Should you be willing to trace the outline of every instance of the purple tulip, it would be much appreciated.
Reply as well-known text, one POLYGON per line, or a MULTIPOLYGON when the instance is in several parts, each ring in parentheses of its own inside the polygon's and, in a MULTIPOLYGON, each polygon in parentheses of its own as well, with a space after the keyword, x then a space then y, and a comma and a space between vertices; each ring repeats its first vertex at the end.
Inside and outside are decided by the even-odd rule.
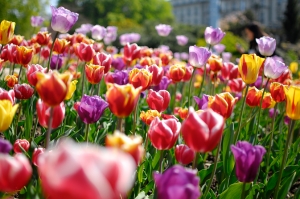
POLYGON ((183 52, 179 55, 181 56, 181 60, 188 60, 189 58, 189 54, 185 52, 183 52))
POLYGON ((221 54, 225 49, 226 48, 225 45, 221 44, 217 44, 213 46, 213 47, 216 52, 216 53, 221 54))
POLYGON ((129 76, 127 71, 123 70, 121 71, 117 70, 111 75, 114 81, 114 83, 118 84, 119 85, 125 85, 129 83, 129 76))
POLYGON ((237 179, 241 182, 252 182, 256 178, 260 164, 266 151, 264 147, 259 145, 257 145, 253 146, 253 145, 246 141, 238 141, 235 146, 231 144, 231 150, 234 156, 236 163, 236 173, 237 179))
POLYGON ((160 24, 156 26, 155 27, 156 31, 157 30, 158 35, 165 37, 169 35, 172 30, 172 27, 169 25, 164 24, 160 24))
POLYGON ((56 69, 57 70, 61 69, 63 61, 61 56, 57 55, 52 55, 50 62, 50 67, 53 71, 54 70, 56 69))
POLYGON ((222 54, 222 58, 223 62, 230 62, 230 60, 232 56, 233 55, 229 52, 223 52, 222 54))
POLYGON ((273 56, 272 57, 272 58, 279 61, 284 62, 283 58, 279 56, 275 56, 277 55, 273 56))
POLYGON ((289 125, 291 120, 288 116, 285 116, 284 119, 284 123, 285 125, 289 125))
POLYGON ((210 96, 205 94, 201 97, 203 98, 200 98, 196 96, 193 97, 195 101, 198 106, 199 109, 202 110, 207 108, 208 104, 208 97, 210 96))
POLYGON ((211 55, 211 53, 207 48, 194 46, 190 46, 189 49, 189 63, 194 67, 199 67, 204 66, 211 55))
POLYGON ((106 34, 104 39, 104 43, 107 45, 111 43, 116 40, 117 36, 117 27, 113 26, 108 26, 106 29, 106 34))
POLYGON ((86 124, 96 123, 100 118, 102 115, 104 111, 108 106, 108 103, 100 97, 95 95, 93 96, 84 95, 81 100, 77 110, 79 116, 82 121, 86 124))
POLYGON ((31 19, 31 23, 32 27, 37 27, 42 25, 44 21, 44 18, 40 16, 32 16, 31 19))
POLYGON ((0 138, 0 153, 4 153, 5 154, 9 153, 12 149, 13 148, 10 142, 7 140, 0 138))
POLYGON ((124 34, 120 36, 120 42, 122 46, 123 44, 123 46, 127 44, 128 43, 135 43, 139 41, 141 37, 140 34, 136 33, 127 33, 129 34, 124 34))
POLYGON ((171 82, 171 80, 170 80, 165 76, 163 76, 161 81, 158 85, 153 87, 153 90, 157 91, 162 90, 167 90, 168 86, 171 82))
POLYGON ((99 25, 96 25, 91 28, 92 38, 98 41, 102 40, 105 37, 106 33, 106 28, 103 27, 99 25))
POLYGON ((206 27, 204 35, 205 37, 206 43, 211 45, 215 45, 219 43, 220 43, 220 42, 223 38, 225 36, 225 32, 224 32, 219 28, 214 29, 214 28, 210 26, 211 27, 206 27))
POLYGON ((40 30, 40 32, 48 32, 48 28, 46 27, 41 27, 40 30))
POLYGON ((180 60, 181 58, 181 54, 179 52, 175 52, 173 55, 175 59, 180 60))
POLYGON ((89 32, 92 30, 90 29, 94 26, 91 24, 82 24, 81 27, 76 29, 75 31, 76 33, 80 33, 85 35, 89 32))
POLYGON ((123 57, 119 57, 117 58, 113 58, 112 61, 111 66, 117 70, 123 70, 125 67, 126 66, 122 58, 123 57))
POLYGON ((275 114, 275 110, 276 109, 272 108, 269 110, 269 117, 271 118, 275 117, 279 114, 279 110, 277 108, 276 111, 276 116, 275 114))
POLYGON ((262 82, 263 81, 262 76, 258 76, 257 80, 252 84, 250 85, 252 86, 256 86, 254 87, 259 88, 263 87, 262 82))
POLYGON ((53 30, 62 33, 67 33, 72 27, 76 22, 78 19, 79 14, 72 12, 69 10, 62 7, 57 8, 53 6, 51 6, 52 12, 51 26, 53 30))
POLYGON ((197 172, 196 170, 192 170, 179 165, 174 165, 176 166, 171 167, 164 172, 163 174, 155 173, 153 174, 155 183, 157 188, 157 193, 158 199, 198 199, 200 196, 200 189, 199 184, 200 180, 198 176, 197 177, 197 172))
POLYGON ((180 35, 176 36, 176 37, 178 45, 183 46, 187 44, 188 42, 188 37, 187 37, 183 35, 180 35))
POLYGON ((283 62, 273 59, 275 58, 269 57, 265 59, 264 66, 264 75, 269 78, 273 79, 277 79, 287 68, 287 67, 283 62))
POLYGON ((273 38, 266 36, 264 36, 258 39, 256 39, 256 41, 258 45, 258 49, 261 55, 266 56, 271 56, 274 52, 276 48, 276 40, 273 38))

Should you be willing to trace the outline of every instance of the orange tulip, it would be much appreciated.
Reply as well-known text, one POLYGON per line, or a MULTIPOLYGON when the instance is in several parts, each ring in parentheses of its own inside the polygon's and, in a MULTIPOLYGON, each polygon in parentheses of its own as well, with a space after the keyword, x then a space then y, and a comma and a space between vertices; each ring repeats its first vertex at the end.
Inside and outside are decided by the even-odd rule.
POLYGON ((152 73, 150 73, 148 69, 143 69, 133 68, 129 73, 129 81, 135 88, 142 87, 142 90, 145 90, 151 85, 152 81, 152 73))
POLYGON ((14 44, 18 46, 21 44, 24 39, 24 36, 18 35, 14 35, 13 38, 8 42, 14 44))
POLYGON ((179 117, 184 120, 185 119, 186 119, 188 115, 188 110, 189 112, 188 108, 181 108, 181 106, 178 110, 179 117))
POLYGON ((140 117, 143 122, 147 125, 150 125, 152 121, 153 121, 155 117, 159 117, 161 116, 159 112, 156 110, 147 110, 146 112, 142 111, 140 114, 140 117))
POLYGON ((223 65, 222 60, 221 58, 215 55, 211 55, 209 59, 208 58, 208 63, 210 66, 210 70, 214 72, 217 72, 221 70, 223 65))
POLYGON ((212 109, 214 111, 218 113, 224 117, 225 119, 229 118, 232 113, 233 109, 235 105, 238 100, 238 98, 234 98, 229 92, 223 92, 225 93, 218 94, 214 96, 209 96, 208 99, 208 107, 212 109))
POLYGON ((60 54, 64 53, 67 47, 69 47, 70 43, 70 42, 65 39, 56 39, 54 44, 53 51, 58 53, 59 54, 60 54))
POLYGON ((72 77, 73 76, 69 73, 59 74, 58 72, 54 71, 53 72, 46 74, 38 72, 37 77, 38 81, 36 85, 36 89, 39 95, 43 102, 52 107, 59 105, 66 97, 68 93, 69 82, 70 84, 72 77))
POLYGON ((44 46, 50 45, 49 44, 49 43, 51 39, 51 33, 45 32, 38 32, 36 36, 36 41, 39 45, 44 46))
POLYGON ((171 80, 176 83, 176 82, 180 82, 185 76, 186 70, 186 66, 181 64, 174 64, 176 65, 172 65, 169 69, 168 75, 171 80))
POLYGON ((261 90, 259 90, 255 87, 250 87, 248 91, 248 93, 246 97, 246 104, 250 106, 251 107, 259 106, 263 91, 261 90))
POLYGON ((106 94, 107 102, 109 103, 109 107, 112 113, 118 117, 125 117, 129 116, 136 106, 137 104, 142 87, 136 88, 134 88, 134 86, 130 84, 122 85, 112 84, 108 83, 107 86, 108 88, 106 94))
POLYGON ((239 65, 238 66, 238 70, 241 76, 241 77, 246 84, 250 84, 254 83, 257 79, 258 77, 259 71, 265 60, 264 58, 261 58, 255 54, 243 54, 240 59, 239 65))
POLYGON ((33 56, 34 50, 32 48, 28 48, 24 46, 16 46, 16 62, 19 64, 23 65, 24 67, 28 67, 27 66, 31 60, 33 56))
POLYGON ((149 66, 153 64, 155 64, 155 62, 152 58, 148 57, 144 57, 142 58, 141 58, 139 63, 140 63, 141 66, 149 66))
POLYGON ((4 80, 5 82, 6 80, 7 85, 9 88, 13 88, 16 83, 17 85, 18 81, 18 77, 15 73, 14 75, 7 75, 4 80))
POLYGON ((88 81, 92 84, 98 84, 101 80, 104 74, 104 71, 105 67, 103 66, 91 64, 86 64, 85 67, 85 73, 88 81))
POLYGON ((270 92, 272 97, 276 102, 280 102, 285 101, 285 96, 284 87, 286 87, 286 86, 282 84, 277 82, 274 82, 270 84, 270 92))
POLYGON ((272 108, 274 107, 276 102, 275 102, 270 93, 264 93, 264 95, 262 105, 262 109, 272 108))
POLYGON ((134 159, 137 165, 141 162, 144 156, 145 152, 144 147, 143 149, 142 142, 143 142, 142 137, 138 135, 136 136, 130 136, 130 137, 124 134, 119 132, 120 131, 115 131, 113 135, 108 134, 105 141, 107 147, 114 147, 120 149, 125 152, 131 155, 134 159))

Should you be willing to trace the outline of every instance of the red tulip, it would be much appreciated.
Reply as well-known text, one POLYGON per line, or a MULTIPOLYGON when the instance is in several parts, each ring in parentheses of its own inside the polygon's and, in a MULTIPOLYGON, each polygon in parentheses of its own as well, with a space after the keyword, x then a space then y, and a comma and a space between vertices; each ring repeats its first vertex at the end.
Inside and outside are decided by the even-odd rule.
POLYGON ((4 61, 8 61, 7 60, 12 63, 17 63, 16 58, 16 48, 17 46, 13 44, 9 44, 5 45, 1 52, 1 59, 3 59, 4 61))
POLYGON ((148 105, 150 109, 155 110, 159 111, 157 112, 162 112, 166 110, 168 108, 170 101, 170 93, 166 90, 161 90, 157 92, 150 89, 146 100, 148 105))
POLYGON ((238 79, 229 80, 228 82, 228 86, 229 86, 231 91, 234 92, 238 92, 236 93, 242 92, 246 85, 242 79, 240 78, 236 78, 238 79))
POLYGON ((51 39, 51 33, 45 32, 38 32, 36 36, 36 41, 39 45, 43 46, 47 46, 49 43, 51 39))
POLYGON ((53 51, 58 53, 59 54, 63 54, 70 45, 70 42, 65 39, 58 39, 60 38, 56 39, 54 44, 53 51))
POLYGON ((149 128, 148 135, 151 142, 154 147, 159 150, 167 150, 173 147, 177 140, 180 132, 181 123, 177 121, 174 119, 160 120, 157 116, 151 123, 149 128))
POLYGON ((190 163, 194 160, 195 156, 195 152, 188 147, 187 145, 181 144, 179 145, 177 145, 175 149, 175 157, 177 161, 178 162, 183 165, 186 165, 190 163))
POLYGON ((16 49, 16 62, 21 65, 25 67, 27 67, 27 66, 31 60, 33 56, 34 50, 32 48, 28 48, 24 46, 17 46, 16 49))
POLYGON ((224 64, 223 62, 223 67, 221 69, 221 75, 224 80, 232 80, 238 78, 238 66, 230 62, 225 62, 224 64))
POLYGON ((183 138, 185 142, 190 148, 196 152, 206 153, 213 150, 218 144, 222 136, 224 124, 224 119, 222 116, 210 109, 206 109, 205 111, 198 113, 197 114, 191 106, 188 115, 186 119, 183 123, 181 129, 183 138))
POLYGON ((76 144, 66 140, 59 143, 59 145, 50 152, 46 152, 41 155, 38 160, 38 169, 41 181, 42 188, 47 199, 113 199, 126 198, 126 194, 132 187, 134 180, 134 174, 136 170, 136 165, 134 159, 129 155, 117 149, 104 148, 96 146, 76 144))
POLYGON ((134 43, 135 44, 131 44, 127 43, 124 47, 123 58, 124 63, 129 66, 130 66, 135 59, 139 59, 141 55, 140 54, 141 49, 138 45, 134 43))
POLYGON ((15 98, 15 94, 14 90, 11 90, 7 91, 2 88, 0 88, 0 100, 7 100, 11 101, 12 104, 14 104, 15 98))
POLYGON ((95 53, 93 49, 92 45, 90 45, 83 43, 79 43, 81 44, 76 44, 74 47, 75 53, 81 61, 83 61, 87 62, 91 61, 95 53))
POLYGON ((187 66, 186 69, 185 76, 184 74, 183 81, 190 81, 194 68, 191 66, 187 66))
POLYGON ((38 166, 38 159, 42 153, 43 154, 45 152, 45 148, 35 148, 33 153, 32 156, 32 163, 36 166, 38 166))
POLYGON ((110 54, 100 53, 96 53, 93 58, 92 62, 94 65, 98 65, 106 67, 104 69, 104 74, 106 74, 110 69, 112 61, 112 59, 110 54))
POLYGON ((25 151, 28 151, 30 146, 30 143, 25 139, 17 139, 14 144, 13 147, 14 152, 17 153, 23 153, 22 147, 25 151))
POLYGON ((168 74, 169 79, 171 79, 174 83, 182 81, 185 76, 186 72, 187 69, 185 65, 179 64, 174 64, 176 65, 172 65, 169 69, 168 74))
POLYGON ((0 191, 3 192, 13 192, 21 190, 28 182, 30 180, 32 173, 32 169, 30 163, 24 154, 17 154, 13 157, 7 154, 0 154, 0 191))
POLYGON ((154 86, 159 85, 161 81, 164 74, 163 68, 156 65, 157 64, 153 64, 149 66, 148 69, 150 72, 151 74, 152 72, 152 81, 151 85, 154 86))
POLYGON ((30 64, 32 65, 28 65, 27 70, 27 74, 26 72, 27 79, 30 85, 35 86, 36 86, 38 79, 37 81, 36 73, 39 72, 45 73, 46 72, 46 68, 43 68, 41 65, 37 64, 30 64))
POLYGON ((32 94, 33 96, 34 90, 29 84, 24 83, 22 84, 15 84, 14 87, 15 97, 18 99, 27 99, 31 98, 32 94))
POLYGON ((50 54, 50 49, 47 47, 43 47, 45 48, 42 48, 40 53, 43 58, 44 60, 45 58, 45 60, 49 58, 50 54))
MULTIPOLYGON (((50 115, 50 106, 49 106, 40 99, 37 102, 36 106, 38 119, 40 125, 46 128, 48 128, 48 123, 50 115)), ((52 125, 52 128, 57 128, 62 122, 64 118, 65 114, 65 107, 64 102, 62 102, 58 105, 53 107, 54 109, 52 125)))

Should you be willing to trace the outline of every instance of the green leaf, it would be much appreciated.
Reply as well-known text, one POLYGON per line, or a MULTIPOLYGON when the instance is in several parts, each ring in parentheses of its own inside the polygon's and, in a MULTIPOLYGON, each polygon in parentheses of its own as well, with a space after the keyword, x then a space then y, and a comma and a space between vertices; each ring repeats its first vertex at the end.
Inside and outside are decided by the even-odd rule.
POLYGON ((157 167, 156 166, 160 158, 160 154, 161 154, 158 150, 155 154, 155 155, 152 161, 152 167, 153 169, 157 167))
POLYGON ((144 163, 143 163, 139 166, 138 171, 138 179, 139 183, 142 183, 143 181, 143 175, 144 167, 144 163))
MULTIPOLYGON (((200 176, 201 182, 200 182, 202 186, 211 176, 211 174, 213 170, 213 165, 215 164, 211 164, 208 169, 201 169, 203 170, 199 171, 198 176, 200 176)), ((218 162, 217 165, 217 169, 221 167, 223 163, 222 162, 218 162)))
POLYGON ((296 172, 295 172, 285 180, 282 185, 279 192, 279 197, 277 198, 281 199, 285 199, 293 183, 294 179, 296 175, 296 172))
POLYGON ((230 161, 234 159, 230 158, 229 159, 230 153, 230 146, 233 142, 234 134, 234 123, 231 123, 229 127, 229 131, 227 131, 224 135, 222 146, 222 152, 223 166, 224 170, 227 175, 231 175, 230 174, 234 166, 234 161, 230 161))
MULTIPOLYGON (((226 190, 222 193, 220 194, 219 199, 236 199, 241 198, 242 191, 243 185, 243 183, 241 182, 237 183, 235 183, 229 186, 227 190, 226 190)), ((250 183, 247 183, 245 187, 245 190, 249 190, 250 186, 250 183)))

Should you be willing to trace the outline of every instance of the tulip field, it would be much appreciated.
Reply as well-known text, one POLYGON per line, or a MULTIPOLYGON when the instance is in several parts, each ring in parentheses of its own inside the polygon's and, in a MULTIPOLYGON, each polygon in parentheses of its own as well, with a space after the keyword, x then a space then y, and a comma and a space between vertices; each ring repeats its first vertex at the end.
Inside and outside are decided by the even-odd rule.
MULTIPOLYGON (((163 45, 152 48, 137 45, 140 38, 139 33, 130 33, 119 36, 122 50, 110 44, 118 38, 117 27, 83 24, 80 29, 81 33, 67 34, 78 20, 78 14, 64 8, 52 7, 51 30, 40 28, 44 19, 38 16, 31 17, 32 26, 36 32, 29 38, 13 33, 18 24, 1 18, 0 29, 0 198, 7 199, 197 199, 282 199, 289 198, 300 199, 300 97, 300 85, 296 68, 290 69, 281 57, 272 56, 277 47, 275 39, 265 36, 256 40, 261 57, 255 54, 242 54, 237 60, 233 59, 221 42, 226 33, 219 28, 207 27, 204 33, 206 46, 189 46, 189 51, 185 57, 163 45)), ((173 28, 169 25, 161 24, 154 27, 160 37, 168 37, 173 28)), ((186 46, 189 38, 180 34, 176 38, 179 46, 186 46)))

